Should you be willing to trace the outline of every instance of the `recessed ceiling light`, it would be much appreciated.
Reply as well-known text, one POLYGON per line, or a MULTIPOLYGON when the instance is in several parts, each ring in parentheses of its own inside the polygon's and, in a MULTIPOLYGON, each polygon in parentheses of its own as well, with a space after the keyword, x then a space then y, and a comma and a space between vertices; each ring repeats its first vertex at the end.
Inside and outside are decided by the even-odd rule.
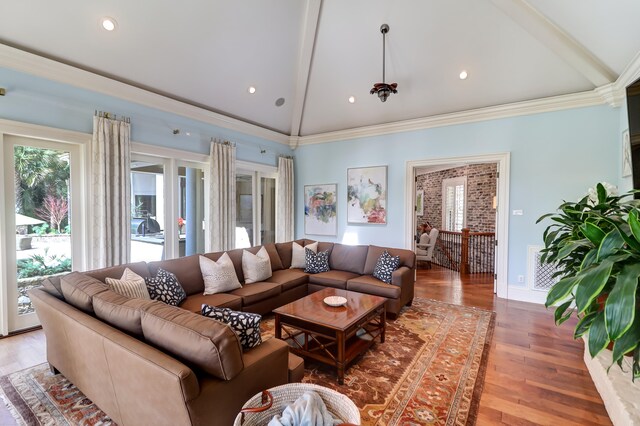
POLYGON ((348 102, 352 104, 355 103, 355 99, 356 100, 354 96, 350 96, 348 99, 348 102))
POLYGON ((113 31, 116 29, 117 23, 114 18, 106 17, 104 19, 103 17, 101 24, 103 28, 104 29, 108 31, 113 31))
POLYGON ((250 86, 248 89, 248 91, 250 94, 254 94, 256 92, 256 88, 254 86, 250 86))
POLYGON ((459 78, 462 80, 465 80, 468 76, 468 74, 466 70, 464 70, 459 74, 459 78))

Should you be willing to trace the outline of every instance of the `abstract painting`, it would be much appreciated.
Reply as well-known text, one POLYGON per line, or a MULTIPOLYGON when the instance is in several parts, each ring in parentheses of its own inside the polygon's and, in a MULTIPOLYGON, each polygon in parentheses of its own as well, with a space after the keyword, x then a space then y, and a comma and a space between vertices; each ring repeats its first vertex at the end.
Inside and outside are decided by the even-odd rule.
POLYGON ((337 236, 337 184, 321 184, 317 185, 304 185, 305 215, 305 234, 337 236))
POLYGON ((347 215, 349 224, 387 224, 387 211, 386 207, 387 195, 387 166, 377 166, 375 167, 353 168, 347 169, 347 194, 348 198, 347 215))

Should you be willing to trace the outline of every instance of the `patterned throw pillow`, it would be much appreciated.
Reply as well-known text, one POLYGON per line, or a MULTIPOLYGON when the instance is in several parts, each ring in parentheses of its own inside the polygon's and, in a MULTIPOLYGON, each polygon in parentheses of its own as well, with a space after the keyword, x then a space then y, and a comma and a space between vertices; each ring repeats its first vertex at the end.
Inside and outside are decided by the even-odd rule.
POLYGON ((247 350, 262 344, 260 328, 261 315, 252 313, 234 311, 228 308, 220 308, 203 304, 201 308, 202 315, 230 325, 238 337, 243 349, 247 350))
POLYGON ((146 285, 151 299, 160 301, 177 307, 187 296, 185 291, 174 274, 163 269, 159 268, 155 277, 151 277, 145 278, 146 285))
POLYGON ((225 251, 216 262, 204 256, 199 256, 199 263, 204 282, 204 295, 226 292, 237 289, 242 287, 237 277, 234 265, 229 256, 225 251))
POLYGON ((392 256, 385 250, 378 260, 374 269, 373 276, 378 279, 386 283, 391 283, 392 279, 392 273, 399 267, 400 263, 400 256, 392 256))
POLYGON ((305 250, 310 249, 317 254, 318 242, 308 244, 304 247, 294 241, 292 244, 292 259, 290 269, 298 268, 305 269, 306 267, 306 254, 305 250))
POLYGON ((324 252, 315 253, 309 249, 305 249, 305 255, 306 267, 304 272, 316 274, 317 273, 330 271, 329 262, 329 250, 323 251, 324 252))
POLYGON ((272 272, 269 254, 264 246, 255 254, 243 249, 242 260, 242 267, 246 285, 247 284, 266 280, 272 276, 272 272))
POLYGON ((116 279, 108 277, 105 280, 106 282, 113 291, 128 298, 151 299, 145 283, 145 279, 126 267, 123 274, 120 279, 116 279))

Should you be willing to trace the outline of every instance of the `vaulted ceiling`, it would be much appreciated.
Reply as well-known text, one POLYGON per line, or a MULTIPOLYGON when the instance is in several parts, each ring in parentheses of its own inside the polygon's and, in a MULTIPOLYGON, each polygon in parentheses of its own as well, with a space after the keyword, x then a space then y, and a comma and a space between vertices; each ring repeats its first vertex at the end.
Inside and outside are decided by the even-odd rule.
POLYGON ((379 0, 192 0, 185 2, 166 0, 64 0, 57 2, 41 0, 2 1, 0 5, 0 43, 25 50, 287 135, 307 135, 418 118, 592 90, 614 82, 640 51, 640 1, 634 0, 379 0), (384 103, 368 92, 382 77, 382 38, 379 28, 385 22, 391 27, 387 37, 387 82, 398 82, 398 93, 384 103), (113 17, 118 26, 110 33, 100 27, 103 17, 113 17), (465 81, 458 77, 463 69, 469 74, 465 81), (284 105, 276 106, 277 99, 284 98, 284 105), (253 95, 247 91, 250 86, 257 88, 253 95))

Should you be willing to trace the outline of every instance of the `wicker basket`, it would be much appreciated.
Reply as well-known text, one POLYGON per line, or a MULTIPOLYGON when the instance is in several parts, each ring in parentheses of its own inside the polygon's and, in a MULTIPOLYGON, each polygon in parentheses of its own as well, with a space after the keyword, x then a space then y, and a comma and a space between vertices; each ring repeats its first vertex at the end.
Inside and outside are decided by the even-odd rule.
POLYGON ((241 411, 235 419, 234 426, 265 426, 275 415, 282 414, 287 405, 292 404, 306 391, 314 391, 321 397, 330 413, 336 418, 342 420, 344 425, 360 425, 360 419, 359 410, 347 396, 328 388, 313 384, 303 383, 291 383, 272 388, 255 395, 245 403, 241 411))

